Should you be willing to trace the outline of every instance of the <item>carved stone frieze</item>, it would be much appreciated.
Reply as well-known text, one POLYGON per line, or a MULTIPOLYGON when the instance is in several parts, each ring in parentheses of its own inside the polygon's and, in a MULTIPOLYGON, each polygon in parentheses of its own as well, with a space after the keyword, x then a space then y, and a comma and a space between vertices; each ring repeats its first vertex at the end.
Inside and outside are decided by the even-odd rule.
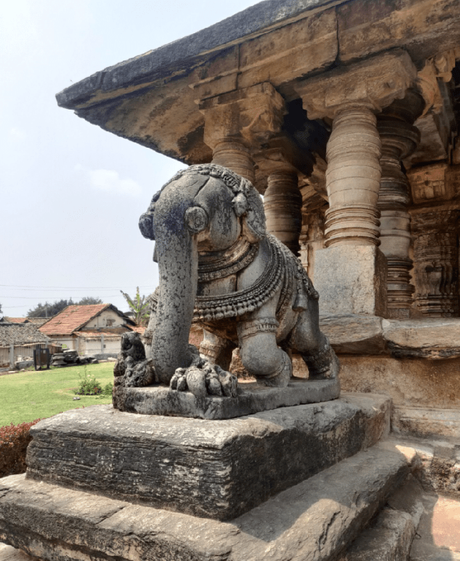
POLYGON ((413 168, 407 172, 410 184, 413 202, 416 204, 421 204, 436 201, 443 201, 450 200, 454 195, 455 182, 446 180, 446 175, 449 167, 446 162, 436 162, 438 163, 428 164, 421 167, 413 168))
POLYGON ((456 58, 460 58, 460 48, 441 53, 425 61, 424 67, 417 73, 417 83, 421 93, 425 101, 424 116, 429 110, 439 113, 444 106, 444 102, 441 90, 440 91, 438 80, 448 83, 452 78, 452 71, 456 62, 456 58))
POLYGON ((457 317, 459 312, 459 260, 458 237, 458 223, 460 212, 447 207, 438 207, 434 208, 412 209, 412 232, 414 239, 414 263, 415 301, 418 309, 422 314, 434 317, 457 317))

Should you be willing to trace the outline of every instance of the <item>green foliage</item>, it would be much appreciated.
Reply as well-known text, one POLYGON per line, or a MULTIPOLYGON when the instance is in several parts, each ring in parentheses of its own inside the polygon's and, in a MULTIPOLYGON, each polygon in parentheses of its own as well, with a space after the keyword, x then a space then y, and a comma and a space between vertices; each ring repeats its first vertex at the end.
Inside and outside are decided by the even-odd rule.
POLYGON ((51 303, 46 302, 43 304, 39 304, 34 308, 28 311, 27 316, 30 317, 48 317, 50 318, 60 312, 68 306, 74 304, 71 298, 68 300, 64 299, 51 303))
POLYGON ((120 291, 126 300, 130 308, 134 313, 134 320, 138 326, 143 326, 147 325, 150 316, 149 312, 149 308, 148 297, 144 295, 140 296, 139 287, 137 287, 135 296, 133 299, 126 293, 120 290, 120 291))
MULTIPOLYGON (((38 418, 46 418, 61 412, 83 406, 88 406, 98 404, 110 404, 112 400, 111 395, 80 395, 78 401, 74 400, 75 393, 80 381, 80 375, 85 371, 85 365, 63 368, 52 368, 48 370, 21 372, 0 376, 0 426, 31 421, 38 418)), ((113 362, 90 364, 86 365, 87 372, 94 375, 103 387, 113 381, 113 362)))
POLYGON ((109 382, 104 386, 102 391, 104 395, 108 396, 112 396, 113 387, 113 383, 109 382))
POLYGON ((78 395, 97 395, 102 393, 102 388, 99 381, 98 381, 93 373, 88 373, 87 369, 85 364, 84 372, 79 374, 80 380, 78 388, 75 392, 78 395))
POLYGON ((15 425, 11 424, 7 426, 0 427, 0 478, 5 477, 9 475, 22 473, 26 471, 26 465, 25 460, 27 447, 31 439, 29 429, 41 419, 37 419, 31 422, 15 425))
POLYGON ((103 302, 100 298, 90 297, 84 297, 78 302, 76 303, 79 305, 93 305, 102 304, 103 302))

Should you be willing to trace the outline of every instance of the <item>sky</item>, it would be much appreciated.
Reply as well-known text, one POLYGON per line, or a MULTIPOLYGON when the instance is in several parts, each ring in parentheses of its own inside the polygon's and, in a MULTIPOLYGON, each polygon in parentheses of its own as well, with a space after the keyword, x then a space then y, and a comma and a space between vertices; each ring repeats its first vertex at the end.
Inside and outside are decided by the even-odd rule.
POLYGON ((139 285, 141 294, 150 294, 158 284, 157 266, 152 262, 153 242, 142 238, 138 228, 138 218, 147 208, 153 194, 182 167, 181 163, 105 131, 76 116, 73 112, 56 106, 55 93, 100 70, 200 30, 258 2, 254 0, 201 0, 194 2, 183 0, 19 0, 0 0, 0 302, 5 316, 23 317, 38 304, 71 298, 74 302, 86 296, 95 296, 125 311, 129 308, 119 290, 133 295, 139 285))

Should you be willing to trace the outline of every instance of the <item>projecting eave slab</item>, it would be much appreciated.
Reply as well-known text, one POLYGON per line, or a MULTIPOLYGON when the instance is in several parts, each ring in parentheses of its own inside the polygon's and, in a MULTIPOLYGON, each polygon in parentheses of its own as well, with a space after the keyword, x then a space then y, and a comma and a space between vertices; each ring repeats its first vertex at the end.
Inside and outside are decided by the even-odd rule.
POLYGON ((123 88, 130 88, 171 76, 171 74, 188 72, 198 58, 208 56, 217 49, 234 44, 284 22, 301 16, 315 8, 338 4, 345 0, 266 0, 198 32, 98 72, 72 85, 56 95, 58 105, 70 109, 75 109, 91 101, 98 92, 108 92, 123 88))
MULTIPOLYGON (((297 81, 396 49, 405 49, 418 69, 422 68, 427 58, 460 45, 460 13, 456 0, 421 0, 414 2, 395 0, 378 3, 360 0, 267 0, 199 32, 99 72, 60 92, 57 96, 59 106, 75 110, 79 116, 104 129, 189 164, 211 161, 211 148, 204 141, 204 117, 199 104, 213 98, 219 104, 219 97, 266 83, 280 94, 287 104, 299 97, 294 87, 297 81)), ((305 154, 311 146, 298 146, 305 154)))

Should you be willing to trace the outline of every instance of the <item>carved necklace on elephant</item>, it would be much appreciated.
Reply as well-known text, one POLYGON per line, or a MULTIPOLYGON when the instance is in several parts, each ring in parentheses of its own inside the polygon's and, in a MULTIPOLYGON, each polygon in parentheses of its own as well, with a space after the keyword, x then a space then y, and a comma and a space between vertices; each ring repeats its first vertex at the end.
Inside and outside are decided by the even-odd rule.
POLYGON ((241 316, 247 313, 253 312, 259 308, 273 296, 281 285, 284 277, 283 270, 283 254, 276 239, 275 242, 270 244, 271 254, 270 258, 262 274, 252 286, 247 289, 223 295, 207 296, 198 296, 195 301, 194 317, 194 321, 213 321, 233 317, 241 316))
POLYGON ((240 238, 235 244, 223 251, 219 252, 210 252, 199 255, 198 272, 198 276, 199 282, 207 282, 218 279, 227 277, 240 271, 250 265, 258 253, 259 243, 252 244, 245 238, 240 238))

